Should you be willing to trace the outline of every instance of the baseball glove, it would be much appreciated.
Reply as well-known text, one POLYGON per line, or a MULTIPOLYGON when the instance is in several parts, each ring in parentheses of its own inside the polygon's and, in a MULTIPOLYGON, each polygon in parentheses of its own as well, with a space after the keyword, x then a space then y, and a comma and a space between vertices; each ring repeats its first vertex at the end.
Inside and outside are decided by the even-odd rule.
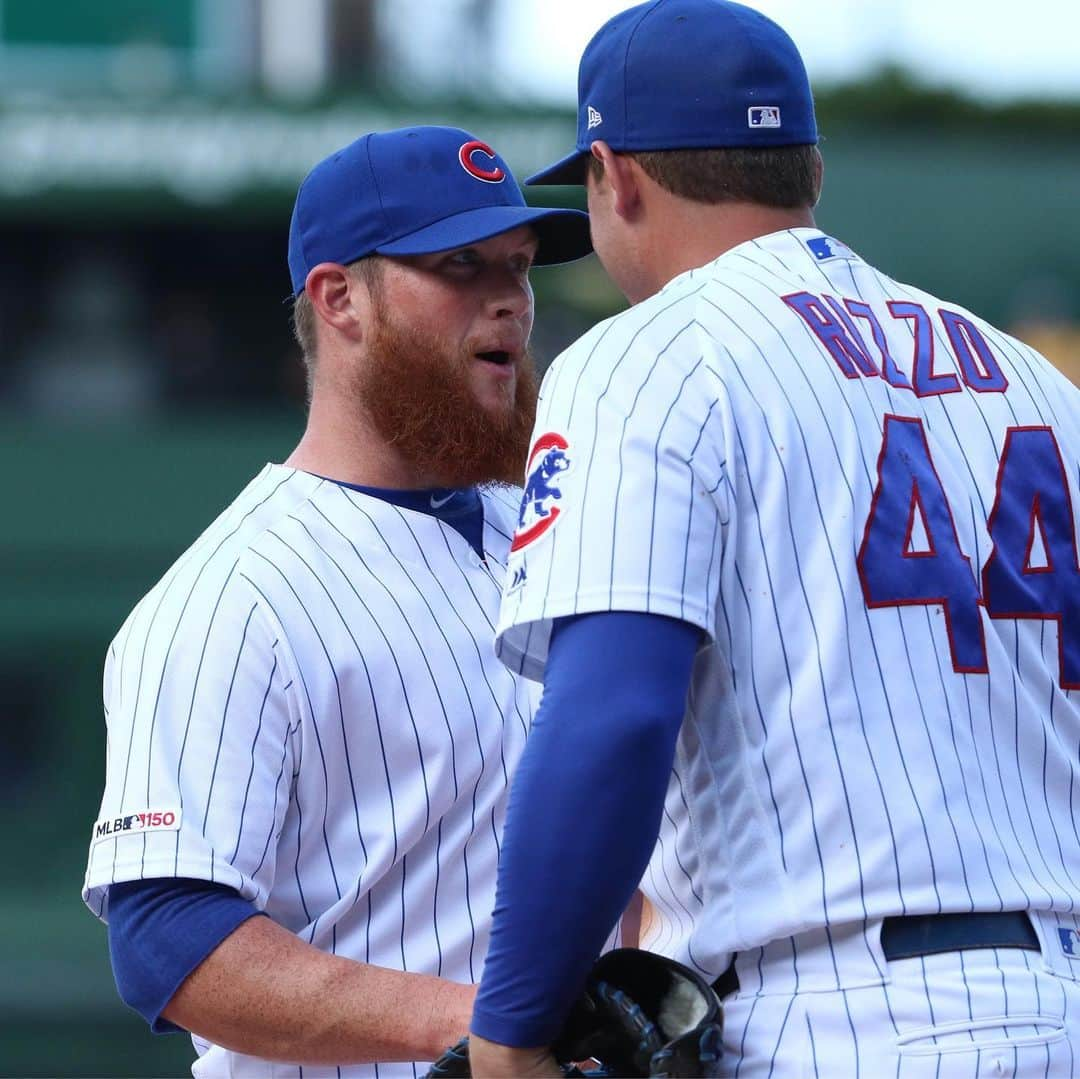
MULTIPOLYGON (((567 1076, 711 1077, 719 1073, 722 1025, 720 1002, 707 982, 695 972, 674 961, 647 951, 625 947, 602 955, 590 972, 585 992, 575 1004, 551 1050, 567 1076), (585 1061, 598 1061, 600 1066, 583 1073, 577 1065, 585 1061)), ((464 1038, 439 1058, 427 1074, 428 1079, 462 1079, 469 1076, 468 1038, 464 1038)))

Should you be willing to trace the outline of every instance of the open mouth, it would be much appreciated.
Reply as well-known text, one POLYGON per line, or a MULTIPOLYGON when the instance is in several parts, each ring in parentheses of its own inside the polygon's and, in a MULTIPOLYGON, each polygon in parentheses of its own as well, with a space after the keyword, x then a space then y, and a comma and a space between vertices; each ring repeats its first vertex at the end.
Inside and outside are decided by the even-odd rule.
POLYGON ((499 366, 505 366, 511 362, 512 357, 510 352, 503 350, 490 350, 476 353, 477 357, 483 361, 495 364, 499 366))

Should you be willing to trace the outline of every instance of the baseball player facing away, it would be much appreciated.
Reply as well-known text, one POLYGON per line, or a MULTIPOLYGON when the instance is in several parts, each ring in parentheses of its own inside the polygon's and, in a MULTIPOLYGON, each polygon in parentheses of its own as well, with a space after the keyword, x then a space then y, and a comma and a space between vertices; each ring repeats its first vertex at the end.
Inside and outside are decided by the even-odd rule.
POLYGON ((158 1030, 190 1030, 198 1053, 194 1076, 410 1076, 465 1032, 487 944, 507 780, 523 748, 536 690, 497 661, 493 648, 494 624, 519 498, 497 484, 520 475, 535 411, 535 384, 526 350, 534 316, 529 267, 581 257, 591 249, 584 213, 528 207, 505 162, 492 148, 461 129, 417 127, 363 137, 315 166, 298 191, 288 245, 297 329, 311 372, 307 431, 286 464, 268 464, 136 606, 108 651, 104 682, 108 735, 106 786, 90 852, 83 898, 109 925, 110 949, 120 994, 158 1030))
POLYGON ((639 880, 658 914, 646 944, 717 978, 725 1009, 725 1076, 1066 1076, 1080 1073, 1080 571, 1077 554, 1080 393, 1039 355, 963 308, 891 279, 813 225, 821 173, 811 92, 799 53, 782 29, 752 9, 722 0, 654 0, 619 13, 594 36, 580 63, 577 149, 533 181, 585 184, 596 252, 633 307, 594 328, 559 357, 545 378, 499 626, 498 652, 511 669, 544 680, 544 697, 512 787, 489 953, 472 1019, 474 1074, 547 1074, 544 1051, 611 924, 639 880), (589 887, 566 888, 567 867, 585 867, 589 887))

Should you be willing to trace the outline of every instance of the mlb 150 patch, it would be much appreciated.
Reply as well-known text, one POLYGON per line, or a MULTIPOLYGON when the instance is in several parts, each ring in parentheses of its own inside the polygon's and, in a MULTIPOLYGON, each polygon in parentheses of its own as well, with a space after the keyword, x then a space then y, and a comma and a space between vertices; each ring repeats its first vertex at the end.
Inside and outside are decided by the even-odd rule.
POLYGON ((177 809, 149 810, 102 819, 94 822, 91 841, 93 843, 125 834, 161 831, 175 831, 180 828, 181 810, 177 809))

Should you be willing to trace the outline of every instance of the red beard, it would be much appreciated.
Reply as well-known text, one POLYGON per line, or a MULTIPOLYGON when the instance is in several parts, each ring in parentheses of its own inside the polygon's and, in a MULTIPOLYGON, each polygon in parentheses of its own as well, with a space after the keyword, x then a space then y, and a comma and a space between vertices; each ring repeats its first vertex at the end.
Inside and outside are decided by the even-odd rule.
POLYGON ((356 389, 361 403, 380 436, 434 486, 458 488, 478 484, 521 484, 536 413, 537 383, 532 358, 527 355, 517 368, 513 402, 496 411, 478 402, 469 381, 470 366, 481 362, 473 353, 450 346, 439 334, 393 323, 382 312, 374 328, 369 353, 356 375, 356 389))

